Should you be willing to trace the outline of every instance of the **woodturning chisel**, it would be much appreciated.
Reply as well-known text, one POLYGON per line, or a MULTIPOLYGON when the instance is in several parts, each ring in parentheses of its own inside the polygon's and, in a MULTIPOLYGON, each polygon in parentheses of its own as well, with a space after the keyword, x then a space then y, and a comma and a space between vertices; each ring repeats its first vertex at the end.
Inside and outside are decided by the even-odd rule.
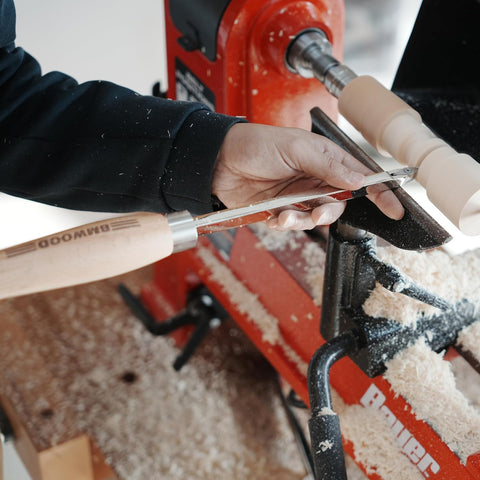
POLYGON ((384 172, 368 176, 363 187, 358 190, 338 190, 328 187, 315 192, 283 196, 237 208, 228 209, 195 217, 185 210, 165 215, 141 212, 88 224, 8 248, 0 251, 0 299, 95 281, 118 275, 148 265, 177 252, 192 248, 196 245, 199 235, 237 227, 266 220, 283 210, 292 209, 308 211, 325 202, 345 201, 403 185, 415 176, 416 168, 407 168, 384 172))

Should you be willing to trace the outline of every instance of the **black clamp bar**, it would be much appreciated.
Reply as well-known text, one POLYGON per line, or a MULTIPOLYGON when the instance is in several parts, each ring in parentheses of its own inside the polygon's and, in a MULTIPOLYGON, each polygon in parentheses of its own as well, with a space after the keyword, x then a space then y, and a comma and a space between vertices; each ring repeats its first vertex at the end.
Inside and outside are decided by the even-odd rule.
POLYGON ((359 346, 359 336, 353 331, 349 331, 321 346, 315 353, 310 361, 307 375, 309 392, 310 405, 312 416, 309 421, 312 455, 316 480, 347 480, 344 454, 340 426, 340 420, 337 414, 333 411, 331 397, 329 376, 332 365, 342 358, 358 350, 359 346))
POLYGON ((378 258, 373 249, 368 249, 362 256, 363 261, 372 268, 375 273, 375 278, 383 287, 392 292, 399 293, 445 311, 451 309, 452 305, 442 298, 437 295, 418 285, 406 275, 402 273, 392 265, 384 263, 378 258))
POLYGON ((227 313, 213 297, 206 287, 203 286, 191 291, 188 296, 185 310, 181 312, 173 317, 162 322, 157 321, 153 315, 148 311, 139 298, 134 295, 125 285, 120 284, 118 288, 120 294, 125 302, 136 316, 150 333, 154 335, 166 335, 181 327, 193 325, 194 329, 184 346, 181 352, 174 361, 173 368, 178 371, 186 364, 201 343, 207 335, 213 328, 217 328, 227 317, 227 313))

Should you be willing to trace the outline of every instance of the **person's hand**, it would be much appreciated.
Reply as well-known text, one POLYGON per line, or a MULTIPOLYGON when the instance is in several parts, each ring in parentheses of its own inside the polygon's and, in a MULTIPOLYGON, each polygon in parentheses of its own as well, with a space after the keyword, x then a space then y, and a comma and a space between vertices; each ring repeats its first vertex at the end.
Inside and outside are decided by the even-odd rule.
MULTIPOLYGON (((339 189, 360 189, 364 184, 365 176, 374 173, 338 146, 324 137, 300 129, 276 127, 256 124, 240 123, 233 126, 227 134, 218 154, 211 191, 229 208, 288 194, 310 191, 329 185, 339 189)), ((329 225, 338 219, 345 209, 345 202, 325 203, 308 213, 286 209, 279 216, 268 220, 268 225, 273 228, 303 230, 312 228, 317 225, 329 225)), ((394 219, 401 219, 405 211, 394 194, 388 189, 368 196, 384 214, 394 219)))

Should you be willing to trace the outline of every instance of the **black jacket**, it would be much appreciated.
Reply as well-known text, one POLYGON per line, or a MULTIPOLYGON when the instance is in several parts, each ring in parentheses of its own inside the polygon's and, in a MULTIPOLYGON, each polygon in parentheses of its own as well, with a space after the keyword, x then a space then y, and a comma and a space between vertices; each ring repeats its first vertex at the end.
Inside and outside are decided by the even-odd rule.
POLYGON ((15 47, 15 13, 13 0, 0 0, 0 190, 8 194, 67 208, 115 212, 139 210, 166 212, 173 210, 187 209, 194 213, 203 213, 211 210, 211 180, 217 152, 227 131, 238 119, 210 112, 203 104, 172 101, 148 96, 141 96, 131 90, 103 81, 88 82, 80 85, 70 77, 58 72, 53 72, 43 76, 36 60, 20 48, 15 47))

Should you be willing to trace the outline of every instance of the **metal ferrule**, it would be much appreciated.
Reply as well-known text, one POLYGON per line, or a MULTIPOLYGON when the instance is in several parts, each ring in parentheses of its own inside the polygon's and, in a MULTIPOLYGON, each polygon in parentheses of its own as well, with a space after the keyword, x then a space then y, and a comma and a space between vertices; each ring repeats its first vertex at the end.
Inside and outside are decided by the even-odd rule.
POLYGON ((195 247, 198 239, 197 227, 193 216, 187 211, 183 211, 172 213, 167 215, 168 224, 171 230, 173 241, 173 253, 180 252, 195 247))
POLYGON ((337 98, 345 85, 355 78, 356 74, 346 66, 341 64, 338 60, 331 56, 332 47, 325 34, 320 30, 316 29, 303 31, 292 41, 287 50, 285 59, 287 67, 289 70, 300 75, 305 78, 310 78, 314 77, 324 84, 329 92, 337 98))

